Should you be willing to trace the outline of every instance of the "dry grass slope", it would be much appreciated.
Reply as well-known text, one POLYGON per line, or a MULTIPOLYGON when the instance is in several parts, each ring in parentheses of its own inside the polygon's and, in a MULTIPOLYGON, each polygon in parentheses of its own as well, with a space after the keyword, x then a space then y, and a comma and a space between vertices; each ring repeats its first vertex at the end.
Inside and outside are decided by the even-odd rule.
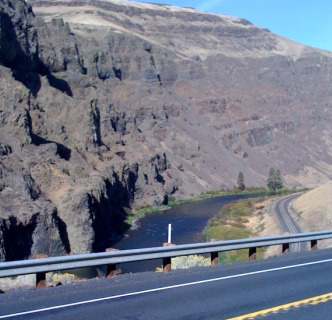
MULTIPOLYGON (((327 230, 332 229, 332 181, 331 181, 317 188, 306 193, 297 199, 293 202, 292 206, 295 212, 293 212, 293 217, 303 230, 308 232, 313 231, 327 230)), ((328 240, 321 243, 320 247, 327 247, 332 245, 332 241, 328 240)))

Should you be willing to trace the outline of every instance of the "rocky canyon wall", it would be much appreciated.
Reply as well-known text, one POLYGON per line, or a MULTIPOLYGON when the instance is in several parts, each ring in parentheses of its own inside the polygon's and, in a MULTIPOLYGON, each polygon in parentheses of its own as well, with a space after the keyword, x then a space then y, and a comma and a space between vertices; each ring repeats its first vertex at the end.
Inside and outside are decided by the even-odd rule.
POLYGON ((117 1, 40 1, 2 0, 0 7, 0 260, 25 259, 40 253, 51 255, 72 254, 104 250, 123 233, 127 207, 166 204, 170 195, 180 198, 222 188, 232 188, 240 171, 244 173, 246 186, 265 186, 269 168, 273 166, 281 170, 287 186, 314 185, 331 178, 332 155, 330 151, 332 131, 330 127, 332 100, 332 53, 304 46, 278 36, 243 19, 204 13, 190 9, 117 1))

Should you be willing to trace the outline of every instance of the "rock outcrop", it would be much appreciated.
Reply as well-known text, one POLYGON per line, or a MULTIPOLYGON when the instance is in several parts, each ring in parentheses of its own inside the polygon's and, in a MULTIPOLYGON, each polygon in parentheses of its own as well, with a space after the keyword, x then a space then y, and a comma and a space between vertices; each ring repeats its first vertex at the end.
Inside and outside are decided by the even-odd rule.
POLYGON ((96 1, 80 0, 72 2, 30 0, 28 5, 22 0, 2 0, 0 8, 0 260, 27 258, 36 254, 60 255, 104 250, 122 233, 128 207, 165 204, 169 196, 181 197, 233 186, 240 171, 244 173, 246 185, 265 186, 269 168, 273 166, 280 169, 287 185, 315 184, 332 177, 331 131, 330 127, 332 100, 330 75, 332 71, 332 53, 304 46, 278 36, 243 19, 162 5, 142 4, 119 1, 96 1))

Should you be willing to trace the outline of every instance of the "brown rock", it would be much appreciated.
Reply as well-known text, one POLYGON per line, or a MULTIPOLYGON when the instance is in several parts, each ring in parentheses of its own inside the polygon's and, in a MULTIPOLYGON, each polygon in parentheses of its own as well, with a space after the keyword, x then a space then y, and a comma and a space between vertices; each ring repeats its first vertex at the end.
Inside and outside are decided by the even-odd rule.
POLYGON ((332 69, 332 53, 298 44, 255 26, 243 19, 200 12, 193 9, 154 5, 82 0, 60 4, 56 1, 29 0, 37 17, 33 14, 30 6, 19 0, 12 0, 12 8, 6 0, 1 3, 0 64, 0 259, 26 258, 35 253, 58 254, 104 251, 123 230, 126 213, 124 208, 143 204, 158 205, 166 202, 171 193, 178 197, 234 186, 240 171, 244 173, 247 186, 265 186, 269 167, 278 167, 281 171, 286 185, 316 184, 332 176, 330 147, 331 125, 331 88, 328 76, 332 69), (17 240, 20 246, 15 257, 12 244, 17 240))

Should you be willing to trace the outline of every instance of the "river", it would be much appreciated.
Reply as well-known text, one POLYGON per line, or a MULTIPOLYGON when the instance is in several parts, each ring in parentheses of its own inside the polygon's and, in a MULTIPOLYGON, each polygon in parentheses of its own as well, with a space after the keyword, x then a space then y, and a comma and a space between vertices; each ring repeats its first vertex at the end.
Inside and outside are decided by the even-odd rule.
MULTIPOLYGON (((205 241, 203 233, 204 229, 207 224, 209 219, 216 215, 224 205, 237 200, 255 197, 260 195, 234 195, 217 197, 188 203, 173 207, 167 210, 150 213, 137 221, 138 227, 128 231, 123 239, 113 245, 113 248, 121 250, 162 246, 168 240, 168 224, 172 224, 172 243, 179 245, 179 244, 196 243, 205 241)), ((157 267, 162 265, 162 260, 156 260, 137 262, 122 264, 118 264, 117 268, 121 269, 123 273, 133 272, 152 271, 157 267)), ((75 270, 74 273, 80 276, 90 278, 96 276, 97 272, 90 269, 88 270, 75 270)))
MULTIPOLYGON (((172 243, 177 244, 197 243, 205 241, 203 231, 209 219, 216 215, 224 205, 233 201, 246 198, 253 197, 252 195, 235 195, 229 196, 216 197, 199 201, 192 202, 173 207, 170 209, 149 214, 139 220, 137 229, 129 230, 124 239, 113 245, 114 248, 122 250, 162 246, 164 242, 167 242, 168 236, 168 224, 172 224, 172 243)), ((162 261, 145 261, 118 265, 123 272, 138 272, 148 270, 155 270, 156 266, 161 266, 162 261)))

